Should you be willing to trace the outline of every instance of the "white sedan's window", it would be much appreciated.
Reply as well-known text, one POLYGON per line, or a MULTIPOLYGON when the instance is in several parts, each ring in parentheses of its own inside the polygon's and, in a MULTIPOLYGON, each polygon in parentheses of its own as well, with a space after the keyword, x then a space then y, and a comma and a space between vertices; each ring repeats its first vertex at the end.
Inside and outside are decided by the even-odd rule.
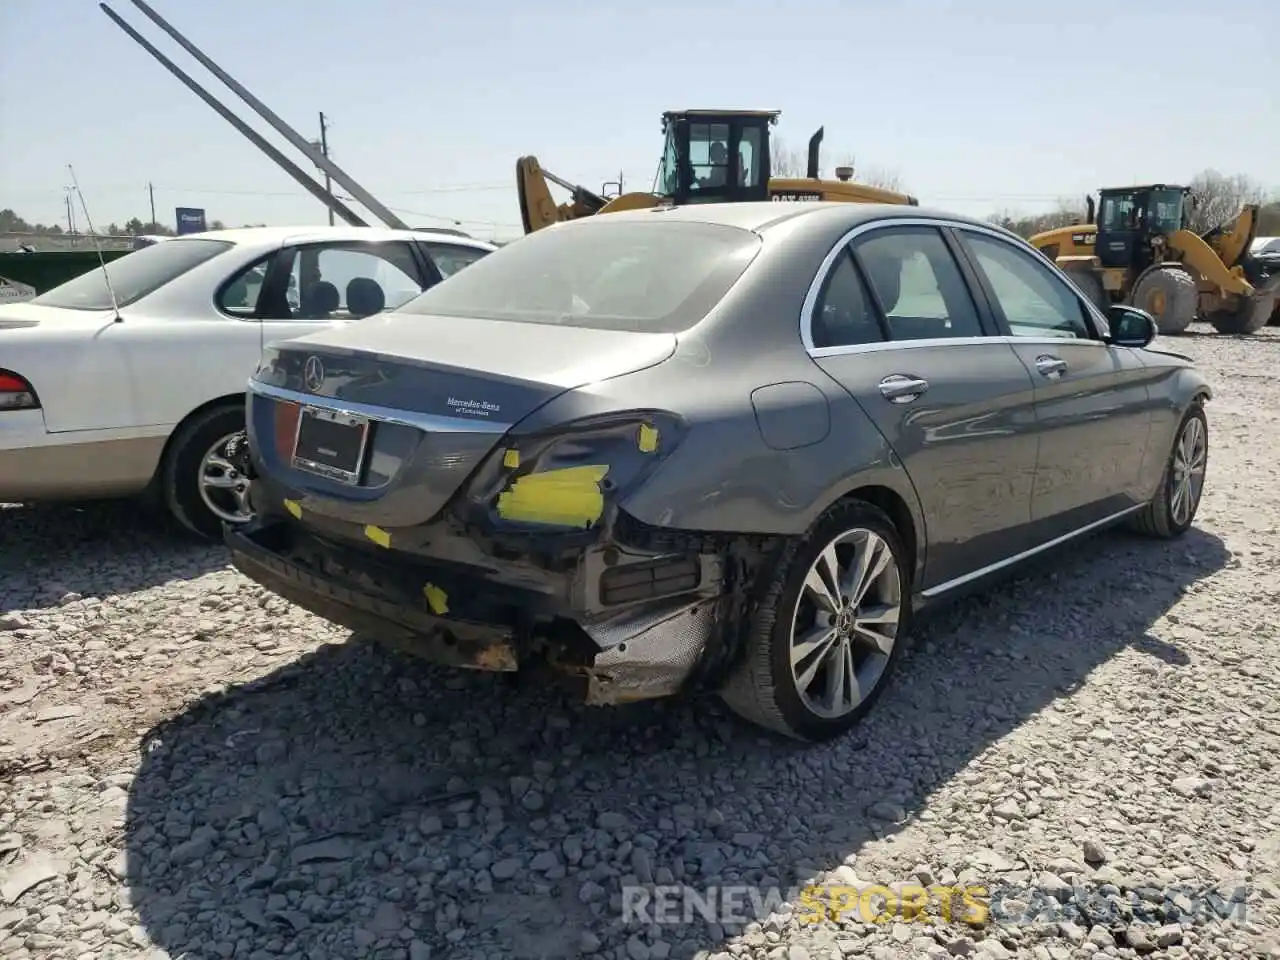
POLYGON ((105 276, 101 266, 60 285, 35 298, 32 303, 46 306, 85 310, 111 310, 113 292, 117 306, 126 306, 141 299, 190 270, 232 248, 229 242, 209 239, 175 238, 130 252, 107 263, 105 276))
POLYGON ((244 270, 221 290, 217 299, 218 307, 224 312, 235 316, 252 317, 257 309, 260 294, 270 260, 265 259, 251 265, 244 270))
POLYGON ((490 251, 480 248, 440 243, 424 243, 420 246, 425 248, 443 278, 448 278, 458 271, 486 255, 490 251))
POLYGON ((292 318, 312 320, 350 320, 396 309, 419 295, 423 290, 411 249, 406 242, 369 244, 351 243, 309 246, 292 251, 290 310, 292 318))

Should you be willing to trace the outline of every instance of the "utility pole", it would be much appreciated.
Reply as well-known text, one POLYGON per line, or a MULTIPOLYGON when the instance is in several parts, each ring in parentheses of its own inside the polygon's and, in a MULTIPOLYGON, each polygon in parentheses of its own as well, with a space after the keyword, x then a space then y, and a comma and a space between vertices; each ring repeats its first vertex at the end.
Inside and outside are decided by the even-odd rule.
POLYGON ((152 228, 155 229, 157 225, 154 195, 154 189, 153 184, 149 182, 148 185, 148 189, 150 202, 151 222, 152 228))
MULTIPOLYGON (((325 115, 322 110, 319 114, 320 134, 320 143, 321 153, 328 158, 327 135, 327 123, 325 115)), ((327 192, 332 194, 331 178, 327 170, 325 173, 325 187, 327 192)), ((330 227, 334 225, 334 213, 332 207, 328 207, 328 219, 330 227)))

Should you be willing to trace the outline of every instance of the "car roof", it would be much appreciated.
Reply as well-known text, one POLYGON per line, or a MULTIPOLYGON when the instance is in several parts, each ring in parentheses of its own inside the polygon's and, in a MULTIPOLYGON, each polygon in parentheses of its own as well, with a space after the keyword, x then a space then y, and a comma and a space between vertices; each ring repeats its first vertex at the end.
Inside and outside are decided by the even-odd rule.
POLYGON ((804 219, 812 221, 814 226, 828 227, 837 222, 843 227, 851 229, 863 223, 896 218, 922 218, 939 219, 991 229, 1000 229, 989 222, 937 209, 899 204, 885 204, 839 201, 807 201, 782 203, 773 201, 758 202, 690 204, 610 213, 600 218, 592 217, 566 222, 563 227, 589 223, 598 219, 613 222, 628 220, 641 222, 658 217, 667 220, 719 224, 762 233, 777 225, 804 219))
POLYGON ((261 244, 380 240, 433 240, 492 251, 497 248, 493 244, 452 232, 423 229, 400 230, 373 226, 369 227, 308 225, 293 226, 232 228, 168 238, 172 240, 191 239, 210 239, 242 244, 261 244))

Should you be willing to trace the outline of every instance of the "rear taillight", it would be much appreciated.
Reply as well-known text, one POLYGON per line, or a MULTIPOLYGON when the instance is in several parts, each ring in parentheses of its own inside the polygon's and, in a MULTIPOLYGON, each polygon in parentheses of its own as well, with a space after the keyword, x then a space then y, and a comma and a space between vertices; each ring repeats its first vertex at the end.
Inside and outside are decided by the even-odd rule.
POLYGON ((24 378, 10 371, 0 369, 0 412, 11 410, 23 410, 38 409, 40 405, 34 390, 30 383, 24 378))

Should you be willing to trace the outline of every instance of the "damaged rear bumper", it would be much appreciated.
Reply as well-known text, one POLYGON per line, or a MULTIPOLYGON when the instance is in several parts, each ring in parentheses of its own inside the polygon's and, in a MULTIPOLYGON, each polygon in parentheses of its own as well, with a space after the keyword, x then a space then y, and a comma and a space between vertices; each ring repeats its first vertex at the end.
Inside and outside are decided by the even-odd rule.
POLYGON ((732 622, 734 605, 726 591, 721 558, 713 553, 640 555, 613 545, 585 551, 536 578, 527 569, 503 570, 500 562, 483 566, 438 560, 415 553, 369 549, 290 522, 266 519, 225 532, 235 568, 281 597, 327 620, 424 659, 447 666, 492 671, 514 671, 539 660, 582 685, 586 703, 613 704, 666 696, 718 684, 730 643, 726 624, 732 622))

